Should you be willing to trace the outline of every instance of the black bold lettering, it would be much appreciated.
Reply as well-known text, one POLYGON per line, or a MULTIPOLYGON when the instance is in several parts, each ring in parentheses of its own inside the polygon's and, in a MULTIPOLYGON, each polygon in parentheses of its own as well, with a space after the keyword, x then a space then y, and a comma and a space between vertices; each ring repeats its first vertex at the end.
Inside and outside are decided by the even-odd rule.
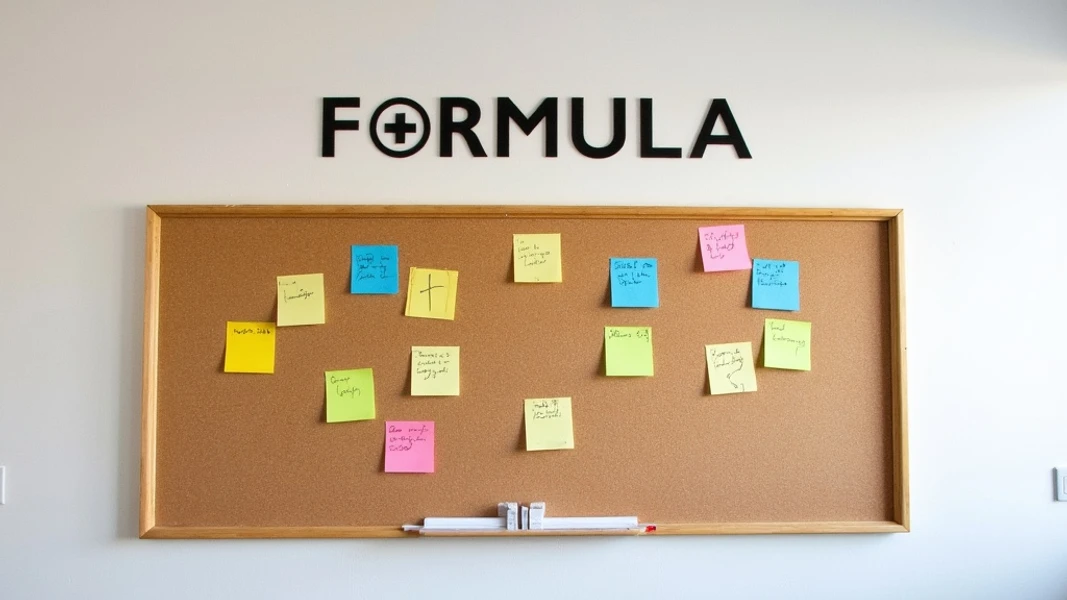
POLYGON ((752 158, 739 128, 725 99, 717 98, 712 101, 699 134, 694 142, 689 158, 702 158, 707 146, 712 144, 721 145, 733 145, 737 158, 746 159, 752 158), (727 132, 725 135, 719 134, 713 136, 712 132, 716 123, 721 118, 727 132))
POLYGON ((617 153, 623 147, 626 138, 625 105, 625 98, 612 98, 612 135, 611 140, 606 146, 596 147, 587 143, 584 133, 584 98, 571 98, 571 136, 574 147, 583 155, 590 158, 601 159, 610 157, 617 153))
POLYGON ((321 152, 322 157, 335 157, 335 131, 348 130, 354 131, 359 129, 359 120, 336 120, 336 108, 360 108, 360 101, 359 97, 323 97, 322 119, 321 152))
POLYGON ((497 122, 496 157, 506 157, 510 155, 509 148, 510 122, 514 121, 525 135, 530 135, 541 121, 545 121, 545 148, 544 152, 546 157, 556 157, 558 153, 558 98, 545 98, 528 118, 508 97, 498 97, 497 102, 497 122))
POLYGON ((460 133, 473 157, 486 157, 487 155, 477 135, 473 130, 480 120, 481 112, 479 105, 473 99, 462 97, 442 97, 440 101, 439 122, 440 126, 439 157, 453 157, 453 134, 460 133), (462 108, 466 114, 463 120, 455 121, 454 108, 462 108))
POLYGON ((639 117, 640 125, 640 157, 645 158, 682 158, 682 151, 680 147, 655 147, 653 139, 653 110, 651 98, 642 98, 639 100, 640 106, 640 113, 639 117))

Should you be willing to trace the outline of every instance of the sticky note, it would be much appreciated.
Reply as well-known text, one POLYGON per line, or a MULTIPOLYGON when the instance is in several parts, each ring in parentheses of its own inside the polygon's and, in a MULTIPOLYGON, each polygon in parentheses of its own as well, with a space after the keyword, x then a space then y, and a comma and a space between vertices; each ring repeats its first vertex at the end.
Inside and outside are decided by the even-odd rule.
POLYGON ((573 449, 574 443, 571 398, 567 397, 555 398, 525 399, 525 421, 526 451, 573 449))
POLYGON ((653 350, 651 336, 651 327, 610 327, 605 327, 605 341, 606 375, 611 376, 653 376, 653 350))
POLYGON ((385 454, 385 473, 435 473, 435 425, 433 421, 386 421, 385 454))
POLYGON ((557 282, 562 282, 561 235, 557 234, 513 234, 514 282, 532 282, 536 283, 557 282))
POLYGON ((460 392, 460 348, 456 346, 412 346, 411 376, 411 396, 458 396, 460 392))
POLYGON ((800 311, 799 274, 799 263, 795 261, 754 259, 752 275, 752 308, 791 311, 800 311))
POLYGON ((708 368, 710 393, 714 395, 755 392, 757 387, 751 342, 741 342, 723 344, 705 345, 708 368))
POLYGON ((350 293, 355 294, 397 294, 399 290, 398 263, 398 247, 394 245, 352 245, 351 250, 351 274, 350 293))
POLYGON ((274 323, 264 322, 237 322, 227 321, 227 328, 224 373, 274 373, 276 331, 274 323))
POLYGON ((372 368, 362 368, 349 370, 325 371, 327 420, 328 423, 368 420, 375 418, 375 397, 373 373, 372 368))
POLYGON ((656 258, 610 258, 610 275, 611 301, 613 307, 659 307, 658 282, 658 263, 656 258))
POLYGON ((810 346, 811 338, 811 322, 771 319, 765 319, 764 351, 764 367, 811 371, 811 363, 810 346))
POLYGON ((405 312, 406 316, 439 319, 454 320, 458 277, 458 271, 410 267, 409 272, 408 293, 405 312))
POLYGON ((699 237, 704 270, 707 272, 746 270, 752 268, 746 242, 744 225, 730 225, 728 226, 708 226, 699 228, 699 237))
POLYGON ((293 326, 321 324, 325 324, 325 304, 323 274, 312 274, 281 276, 277 277, 277 326, 293 326))

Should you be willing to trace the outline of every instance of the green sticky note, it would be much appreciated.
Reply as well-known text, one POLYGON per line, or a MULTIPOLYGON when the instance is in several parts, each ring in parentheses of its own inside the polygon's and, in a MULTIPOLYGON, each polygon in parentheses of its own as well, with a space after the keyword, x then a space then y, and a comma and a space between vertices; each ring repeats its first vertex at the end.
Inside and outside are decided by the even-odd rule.
POLYGON ((811 322, 774 319, 766 319, 765 323, 764 352, 764 367, 810 371, 811 367, 811 322))
POLYGON ((653 376, 653 350, 651 336, 651 327, 605 327, 606 376, 653 376))
POLYGON ((557 398, 525 399, 525 410, 526 450, 531 451, 573 449, 574 445, 571 401, 570 397, 557 398))
POLYGON ((371 368, 331 371, 325 371, 326 393, 326 410, 328 423, 368 420, 375 419, 375 397, 373 372, 371 368))

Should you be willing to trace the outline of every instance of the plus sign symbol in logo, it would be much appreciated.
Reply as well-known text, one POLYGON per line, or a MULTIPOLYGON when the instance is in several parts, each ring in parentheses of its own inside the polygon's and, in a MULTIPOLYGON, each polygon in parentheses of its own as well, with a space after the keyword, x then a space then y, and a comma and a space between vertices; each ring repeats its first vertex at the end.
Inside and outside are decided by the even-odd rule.
POLYGON ((414 155, 425 146, 429 138, 431 129, 430 120, 427 113, 423 107, 409 98, 397 97, 382 103, 374 112, 371 119, 370 137, 373 143, 382 153, 395 158, 402 158, 414 155))

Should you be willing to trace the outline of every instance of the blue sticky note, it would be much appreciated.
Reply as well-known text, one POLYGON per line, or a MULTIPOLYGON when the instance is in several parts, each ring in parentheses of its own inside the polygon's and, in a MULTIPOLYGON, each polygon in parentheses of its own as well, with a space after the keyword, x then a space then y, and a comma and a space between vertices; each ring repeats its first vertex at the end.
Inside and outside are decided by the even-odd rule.
POLYGON ((799 265, 798 261, 754 259, 752 273, 752 308, 791 311, 800 311, 799 275, 799 265))
POLYGON ((610 267, 611 301, 613 307, 659 307, 658 284, 658 271, 657 258, 610 258, 610 267))
POLYGON ((398 275, 398 247, 394 245, 352 245, 351 250, 351 294, 397 294, 399 290, 398 275))

